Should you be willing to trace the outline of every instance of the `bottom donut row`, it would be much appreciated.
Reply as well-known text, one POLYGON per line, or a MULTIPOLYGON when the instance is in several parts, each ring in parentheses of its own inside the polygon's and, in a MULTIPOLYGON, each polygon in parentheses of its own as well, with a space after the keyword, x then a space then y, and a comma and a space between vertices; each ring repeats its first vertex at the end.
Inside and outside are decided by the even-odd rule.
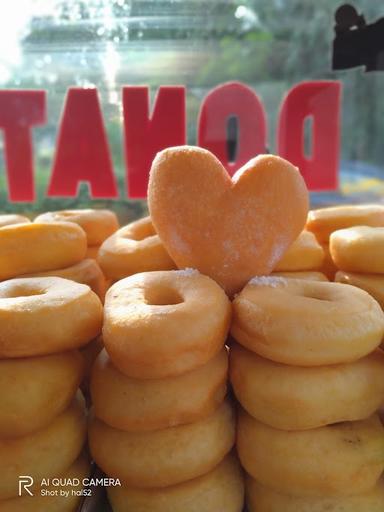
POLYGON ((375 487, 366 493, 356 495, 337 497, 300 497, 283 494, 277 492, 260 484, 248 475, 246 477, 246 499, 248 512, 382 512, 384 509, 384 479, 379 480, 375 487))

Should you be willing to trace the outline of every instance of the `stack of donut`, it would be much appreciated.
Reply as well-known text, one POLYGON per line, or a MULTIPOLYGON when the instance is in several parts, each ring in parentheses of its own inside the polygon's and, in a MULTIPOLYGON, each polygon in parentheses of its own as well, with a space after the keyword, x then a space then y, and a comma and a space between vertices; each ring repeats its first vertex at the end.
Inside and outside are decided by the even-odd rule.
MULTIPOLYGON (((86 439, 86 420, 84 399, 78 389, 84 370, 84 361, 78 350, 99 334, 102 322, 102 306, 98 297, 88 286, 57 277, 17 278, 0 282, 0 510, 6 512, 57 510, 70 512, 76 508, 80 497, 71 493, 67 498, 57 497, 58 488, 42 485, 42 479, 63 478, 79 478, 79 485, 70 490, 79 490, 81 480, 89 475, 90 467, 83 450, 86 439), (24 474, 34 483, 19 497, 19 478, 24 474), (49 497, 41 494, 43 489, 53 493, 49 497)), ((24 250, 20 255, 12 252, 20 243, 20 238, 11 243, 12 231, 0 232, 0 247, 9 249, 4 257, 2 250, 0 268, 3 276, 21 270, 34 270, 27 262, 22 263, 22 259, 36 261, 34 238, 43 229, 36 225, 30 224, 32 231, 23 231, 28 224, 21 224, 22 233, 30 242, 30 251, 24 250), (7 255, 14 254, 15 258, 4 259, 7 255)), ((66 242, 74 250, 72 238, 65 237, 66 242)), ((41 254, 42 264, 48 260, 48 255, 41 254)), ((62 241, 58 235, 59 245, 62 241)))
POLYGON ((38 275, 54 275, 89 285, 100 297, 103 300, 108 284, 96 260, 97 255, 100 245, 119 228, 118 220, 114 212, 106 209, 76 209, 74 210, 64 210, 47 212, 40 215, 34 219, 34 223, 45 224, 51 223, 55 224, 65 222, 74 224, 78 226, 85 232, 86 238, 86 244, 85 251, 80 261, 75 264, 65 268, 59 267, 38 275))
POLYGON ((243 501, 243 487, 240 469, 234 455, 230 453, 235 441, 235 423, 234 412, 226 393, 228 355, 224 345, 230 321, 231 305, 223 290, 211 279, 192 270, 177 271, 155 271, 136 274, 119 281, 110 288, 106 295, 103 331, 105 349, 96 360, 91 379, 91 391, 94 409, 89 432, 90 449, 95 461, 108 476, 120 479, 122 487, 108 487, 108 493, 114 512, 164 512, 187 510, 191 512, 241 512, 243 501))
POLYGON ((321 512, 327 509, 342 512, 378 512, 384 510, 384 481, 380 479, 384 466, 384 428, 377 413, 384 400, 384 353, 378 348, 384 334, 384 315, 378 303, 365 291, 344 284, 290 279, 272 276, 252 279, 233 302, 232 336, 239 342, 230 349, 230 376, 234 391, 242 407, 238 421, 237 448, 240 460, 247 474, 246 495, 249 512, 321 512))
POLYGON ((116 281, 137 273, 152 271, 171 270, 177 268, 170 257, 156 232, 149 216, 133 222, 121 228, 105 240, 101 246, 98 255, 98 262, 104 273, 107 278, 112 281, 116 281))
MULTIPOLYGON (((317 240, 323 247, 325 256, 322 270, 330 280, 334 280, 340 262, 335 253, 335 248, 331 255, 331 243, 332 235, 335 231, 342 230, 359 226, 380 227, 384 227, 384 205, 367 204, 369 205, 350 205, 330 207, 309 211, 306 229, 314 233, 317 240)), ((340 249, 336 250, 340 255, 340 251, 347 247, 347 243, 343 243, 343 248, 337 241, 336 244, 340 249)))
POLYGON ((324 251, 314 235, 311 231, 303 230, 299 236, 288 249, 274 269, 273 275, 284 277, 289 277, 297 279, 306 279, 320 281, 326 281, 328 280, 325 274, 319 271, 324 266, 324 251))

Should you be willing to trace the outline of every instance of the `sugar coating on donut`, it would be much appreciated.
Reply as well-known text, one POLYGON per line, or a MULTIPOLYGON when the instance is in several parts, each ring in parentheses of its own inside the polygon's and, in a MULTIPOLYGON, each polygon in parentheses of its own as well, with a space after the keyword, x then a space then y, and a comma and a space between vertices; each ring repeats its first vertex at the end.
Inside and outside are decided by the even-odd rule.
POLYGON ((279 276, 256 276, 249 281, 249 284, 257 286, 268 286, 274 288, 287 285, 287 281, 286 278, 279 276))
POLYGON ((176 271, 178 275, 183 276, 191 276, 198 275, 199 273, 199 271, 197 269, 188 267, 187 268, 179 270, 176 271))

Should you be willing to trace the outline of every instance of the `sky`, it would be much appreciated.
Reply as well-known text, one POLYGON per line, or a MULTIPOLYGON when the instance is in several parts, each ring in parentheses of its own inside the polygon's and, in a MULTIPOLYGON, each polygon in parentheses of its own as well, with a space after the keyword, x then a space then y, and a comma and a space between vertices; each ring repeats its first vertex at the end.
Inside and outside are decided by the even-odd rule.
POLYGON ((21 55, 20 48, 20 40, 27 34, 29 21, 33 16, 46 15, 53 15, 55 11, 56 0, 9 0, 0 17, 0 83, 6 82, 10 77, 12 72, 12 68, 19 64, 21 55))

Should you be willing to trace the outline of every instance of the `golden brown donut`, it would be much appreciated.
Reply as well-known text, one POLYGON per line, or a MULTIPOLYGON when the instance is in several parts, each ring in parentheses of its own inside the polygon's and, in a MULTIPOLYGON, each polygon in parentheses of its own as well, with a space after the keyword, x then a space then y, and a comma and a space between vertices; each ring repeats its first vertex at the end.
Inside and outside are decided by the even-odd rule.
POLYGON ((102 299, 104 298, 106 289, 106 280, 99 266, 95 260, 87 258, 76 264, 69 267, 30 274, 23 275, 22 277, 44 277, 55 276, 70 280, 87 285, 102 299))
POLYGON ((285 431, 273 428, 258 421, 242 410, 239 415, 237 439, 237 449, 242 465, 249 474, 263 485, 270 487, 280 492, 301 496, 335 496, 353 494, 361 494, 372 489, 378 480, 384 468, 384 428, 377 414, 361 421, 340 423, 304 431, 285 431))
POLYGON ((288 279, 277 277, 262 277, 251 280, 233 302, 233 310, 232 335, 240 344, 264 357, 280 363, 302 366, 316 366, 352 362, 368 354, 380 345, 384 331, 384 315, 379 305, 369 294, 355 287, 335 283, 288 279))
POLYGON ((136 273, 149 271, 168 270, 176 269, 175 263, 171 259, 154 229, 150 217, 145 217, 129 224, 121 228, 113 235, 106 240, 101 246, 98 253, 98 261, 106 277, 113 280, 118 280, 136 273))
POLYGON ((304 230, 283 255, 282 257, 275 267, 273 271, 296 271, 315 270, 321 268, 324 258, 324 253, 322 247, 317 241, 313 233, 309 231, 304 230))
POLYGON ((263 423, 282 430, 302 430, 320 427, 333 423, 365 419, 373 414, 384 402, 384 352, 379 349, 353 363, 314 367, 301 367, 284 365, 267 360, 235 343, 230 350, 230 378, 236 397, 248 413, 263 423))
POLYGON ((335 231, 330 238, 330 250, 332 258, 336 266, 341 270, 352 272, 371 273, 384 273, 384 227, 355 226, 351 228, 335 231))
POLYGON ((124 375, 116 369, 105 351, 100 354, 93 368, 91 383, 91 392, 95 415, 107 424, 115 428, 127 431, 135 431, 154 430, 197 421, 212 413, 224 399, 226 392, 226 385, 228 365, 228 358, 227 351, 224 347, 220 352, 205 364, 196 369, 178 376, 159 379, 133 379, 124 375))
POLYGON ((29 223, 30 221, 31 220, 27 217, 22 215, 16 214, 0 214, 0 227, 2 227, 15 224, 25 223, 29 223))
POLYGON ((89 432, 89 441, 91 453, 98 466, 108 475, 115 478, 120 478, 125 485, 139 488, 164 487, 177 484, 202 475, 212 470, 233 447, 235 435, 235 422, 234 413, 229 402, 225 401, 210 415, 191 424, 181 425, 148 432, 127 432, 115 429, 95 418, 91 422, 89 432))
POLYGON ((133 378, 161 378, 180 375, 204 364, 222 349, 228 332, 231 312, 231 305, 224 292, 216 282, 194 270, 189 269, 178 271, 162 271, 137 274, 124 279, 114 284, 107 292, 104 311, 103 337, 105 346, 114 364, 123 373, 133 378))
POLYGON ((0 439, 0 500, 18 496, 18 484, 20 475, 30 475, 36 482, 44 478, 48 478, 66 471, 79 455, 86 439, 86 424, 84 400, 79 392, 76 398, 68 408, 54 419, 49 425, 31 434, 15 439, 0 439))
POLYGON ((72 400, 81 381, 84 370, 84 363, 78 351, 74 350, 69 352, 31 358, 13 359, 4 359, 0 361, 0 438, 5 438, 23 436, 40 429, 49 424, 54 418, 68 407, 72 400))
POLYGON ((384 274, 365 274, 339 271, 336 273, 335 280, 336 282, 348 284, 355 286, 364 290, 370 294, 380 305, 384 309, 384 274))
POLYGON ((342 229, 360 225, 377 227, 378 226, 384 226, 384 206, 376 204, 369 204, 365 205, 347 205, 330 207, 309 211, 308 216, 306 229, 314 233, 317 239, 321 242, 327 243, 332 232, 342 229))
POLYGON ((41 482, 31 488, 33 493, 33 498, 25 492, 22 496, 4 500, 0 500, 0 512, 74 512, 78 510, 78 506, 82 499, 82 495, 76 495, 83 490, 82 482, 89 476, 91 469, 88 459, 83 453, 67 470, 50 478, 62 479, 64 485, 60 485, 40 486, 41 482), (51 495, 51 493, 60 493, 61 490, 69 492, 68 496, 59 496, 51 495))
POLYGON ((294 496, 277 492, 267 487, 263 486, 250 476, 247 476, 246 481, 247 512, 382 512, 384 509, 384 480, 380 479, 376 485, 370 490, 360 495, 330 497, 325 495, 317 497, 300 496, 294 496))
POLYGON ((72 210, 65 210, 46 212, 36 217, 34 222, 43 222, 47 223, 52 222, 71 222, 80 226, 86 233, 88 246, 93 246, 100 245, 103 241, 114 233, 119 227, 119 223, 116 215, 113 211, 106 209, 74 209, 72 210))
POLYGON ((125 487, 108 487, 108 494, 114 512, 237 512, 242 512, 244 500, 244 489, 243 476, 237 458, 233 455, 228 455, 211 471, 201 476, 173 486, 154 489, 144 489, 125 487))
POLYGON ((24 274, 33 273, 66 267, 76 264, 84 258, 86 250, 86 237, 84 232, 80 227, 70 223, 27 223, 0 227, 0 281, 24 274))
POLYGON ((302 271, 292 272, 289 271, 285 272, 274 272, 270 275, 274 276, 297 279, 303 279, 313 281, 324 281, 324 282, 328 281, 328 279, 326 275, 321 272, 315 271, 302 271))
POLYGON ((87 286, 57 277, 38 277, 34 278, 23 278, 10 280, 0 283, 0 358, 30 357, 55 353, 81 347, 100 333, 102 321, 102 305, 95 293, 87 286))

